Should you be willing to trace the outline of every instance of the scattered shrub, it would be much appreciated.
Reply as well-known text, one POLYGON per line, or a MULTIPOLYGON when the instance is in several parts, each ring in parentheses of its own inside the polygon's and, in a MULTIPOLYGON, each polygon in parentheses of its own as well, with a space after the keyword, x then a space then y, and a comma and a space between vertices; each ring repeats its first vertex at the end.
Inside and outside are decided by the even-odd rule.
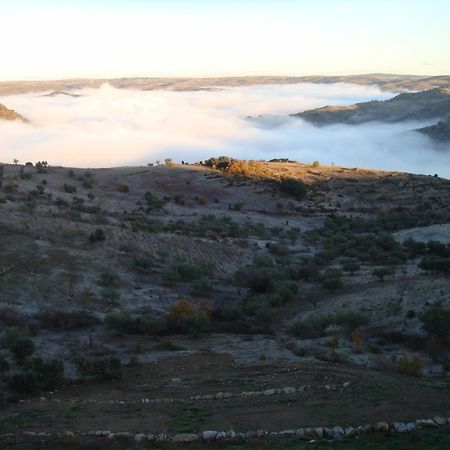
POLYGON ((44 328, 58 330, 69 330, 90 327, 99 323, 99 319, 87 311, 56 311, 46 310, 36 316, 36 318, 40 320, 41 324, 44 328))
POLYGON ((111 356, 102 358, 90 360, 83 357, 78 357, 73 360, 80 378, 92 378, 96 380, 112 380, 121 378, 122 374, 122 365, 120 359, 116 357, 111 356))
POLYGON ((100 286, 105 287, 116 287, 118 283, 119 279, 119 278, 116 272, 111 269, 107 269, 100 274, 99 282, 100 286))
POLYGON ((31 394, 43 390, 52 390, 61 385, 64 380, 64 367, 62 361, 58 360, 51 360, 45 361, 40 358, 34 358, 27 362, 22 371, 12 376, 9 384, 11 389, 24 394, 31 394))
POLYGON ((281 178, 277 183, 278 188, 283 192, 293 197, 298 200, 302 200, 307 194, 307 189, 303 181, 293 178, 281 178))
POLYGON ((18 364, 23 364, 26 358, 30 356, 34 353, 35 347, 33 341, 29 337, 29 333, 28 329, 21 328, 17 327, 12 327, 6 330, 6 335, 4 341, 6 345, 10 351, 14 356, 18 364))
POLYGON ((445 340, 448 339, 450 332, 450 310, 443 307, 441 303, 436 303, 426 308, 420 316, 421 321, 424 329, 429 336, 433 336, 441 340, 445 340))
POLYGON ((400 373, 407 375, 415 376, 419 376, 421 371, 423 367, 423 363, 420 358, 416 354, 410 355, 405 352, 397 361, 397 367, 400 373))
POLYGON ((76 192, 77 190, 76 186, 65 183, 64 183, 62 187, 61 188, 62 191, 66 193, 70 193, 71 194, 76 192))
POLYGON ((134 266, 138 269, 142 270, 146 270, 150 268, 153 264, 153 259, 148 256, 136 256, 133 261, 134 261, 134 266))
POLYGON ((96 230, 89 235, 89 238, 90 242, 94 243, 97 242, 104 241, 106 238, 103 230, 99 228, 96 229, 96 230))
POLYGON ((359 330, 356 329, 352 332, 351 337, 354 350, 358 353, 362 353, 364 348, 364 340, 362 335, 359 330))
POLYGON ((379 281, 384 281, 384 278, 387 276, 392 274, 392 270, 386 267, 381 267, 373 270, 372 273, 373 276, 379 279, 379 281))
POLYGON ((129 192, 129 185, 120 183, 116 185, 116 191, 123 193, 125 193, 129 192))

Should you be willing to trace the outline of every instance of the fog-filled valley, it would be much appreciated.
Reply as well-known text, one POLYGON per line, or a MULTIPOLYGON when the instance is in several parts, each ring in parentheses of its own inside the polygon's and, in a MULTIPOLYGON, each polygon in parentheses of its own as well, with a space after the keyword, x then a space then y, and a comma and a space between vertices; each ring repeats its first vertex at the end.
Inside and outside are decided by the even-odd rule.
POLYGON ((65 92, 37 92, 0 97, 0 102, 28 119, 29 123, 18 121, 0 121, 0 160, 4 162, 46 160, 55 165, 83 167, 102 167, 146 164, 167 158, 192 162, 203 160, 213 155, 228 155, 243 159, 258 159, 287 158, 308 163, 316 161, 350 167, 363 167, 428 174, 450 177, 450 152, 446 144, 437 144, 425 135, 411 131, 435 123, 431 121, 411 121, 392 123, 368 123, 357 125, 340 124, 323 127, 317 127, 291 114, 328 105, 346 105, 373 100, 387 100, 397 93, 381 90, 375 86, 362 86, 345 83, 324 84, 300 83, 296 84, 235 87, 215 87, 192 91, 177 92, 162 90, 117 89, 105 83, 98 89, 84 89, 65 92))

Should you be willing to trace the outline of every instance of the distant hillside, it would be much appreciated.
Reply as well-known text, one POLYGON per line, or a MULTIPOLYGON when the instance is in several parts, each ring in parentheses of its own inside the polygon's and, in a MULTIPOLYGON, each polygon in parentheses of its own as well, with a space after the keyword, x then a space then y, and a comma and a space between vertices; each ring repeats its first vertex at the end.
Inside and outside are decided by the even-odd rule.
POLYGON ((27 121, 24 117, 0 103, 0 120, 7 120, 11 121, 18 120, 25 122, 27 121))
POLYGON ((120 89, 130 89, 147 90, 164 89, 176 91, 192 91, 201 90, 213 87, 238 87, 256 85, 309 83, 349 83, 361 85, 375 85, 386 91, 401 92, 417 91, 450 85, 450 76, 446 75, 429 77, 410 75, 380 74, 363 74, 348 76, 302 76, 298 77, 286 76, 258 76, 236 77, 194 78, 148 78, 88 79, 75 79, 40 81, 16 81, 0 82, 0 95, 10 95, 30 92, 61 91, 67 92, 73 90, 87 88, 97 88, 106 83, 120 89))
POLYGON ((418 131, 425 134, 434 139, 438 141, 446 142, 450 142, 450 117, 447 120, 441 121, 434 125, 422 128, 417 130, 418 131))
POLYGON ((63 91, 53 91, 53 92, 46 94, 42 95, 42 97, 53 97, 64 96, 76 98, 81 97, 81 95, 67 92, 63 91))
POLYGON ((328 106, 295 114, 293 116, 298 117, 318 125, 328 125, 341 123, 350 124, 358 124, 371 121, 392 122, 397 122, 407 120, 418 120, 445 119, 450 117, 450 87, 444 88, 436 88, 429 90, 416 93, 403 93, 396 96, 389 100, 383 101, 373 101, 358 103, 347 106, 328 106))

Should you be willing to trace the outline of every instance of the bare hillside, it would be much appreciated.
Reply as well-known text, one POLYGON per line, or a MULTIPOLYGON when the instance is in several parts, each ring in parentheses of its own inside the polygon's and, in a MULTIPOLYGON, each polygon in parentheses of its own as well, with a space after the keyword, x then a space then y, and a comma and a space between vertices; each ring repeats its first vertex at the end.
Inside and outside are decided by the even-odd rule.
POLYGON ((25 165, 3 165, 0 195, 0 345, 1 386, 0 433, 11 444, 25 430, 20 439, 39 439, 38 433, 70 439, 123 439, 124 446, 139 438, 150 445, 159 436, 193 433, 196 440, 206 430, 229 430, 251 440, 251 430, 270 432, 307 427, 355 426, 382 421, 389 423, 450 415, 450 396, 448 388, 449 328, 439 317, 450 317, 449 235, 450 211, 450 182, 441 178, 372 170, 282 162, 257 162, 215 158, 201 164, 94 169, 55 167, 43 162, 25 165))

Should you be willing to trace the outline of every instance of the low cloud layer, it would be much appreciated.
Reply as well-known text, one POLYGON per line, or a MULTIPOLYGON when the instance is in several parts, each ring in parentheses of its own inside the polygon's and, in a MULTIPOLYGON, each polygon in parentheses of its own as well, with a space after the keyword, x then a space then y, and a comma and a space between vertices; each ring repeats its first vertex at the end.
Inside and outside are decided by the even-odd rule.
POLYGON ((249 159, 266 159, 286 157, 304 162, 318 161, 328 164, 397 170, 429 174, 437 173, 450 179, 450 148, 447 152, 437 148, 427 137, 407 131, 427 124, 422 123, 343 125, 317 128, 298 119, 290 118, 288 114, 329 104, 339 105, 374 99, 389 99, 393 93, 381 92, 378 88, 343 84, 299 84, 295 85, 258 86, 193 92, 149 91, 118 90, 106 85, 99 89, 87 89, 77 92, 81 97, 58 96, 46 97, 36 93, 0 98, 0 102, 31 120, 31 124, 0 121, 0 162, 11 162, 15 157, 22 162, 44 160, 54 165, 97 167, 144 164, 169 157, 177 161, 196 161, 220 154, 249 159))

